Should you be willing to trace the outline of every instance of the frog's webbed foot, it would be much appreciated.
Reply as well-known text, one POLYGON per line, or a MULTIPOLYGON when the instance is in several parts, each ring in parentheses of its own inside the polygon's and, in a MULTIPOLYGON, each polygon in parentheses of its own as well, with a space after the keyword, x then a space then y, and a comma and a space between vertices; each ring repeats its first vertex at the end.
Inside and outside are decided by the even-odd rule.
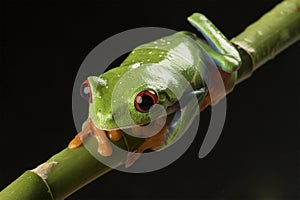
POLYGON ((100 155, 105 156, 110 156, 112 153, 112 148, 104 130, 99 129, 93 124, 91 120, 88 120, 85 124, 83 130, 75 136, 75 138, 69 143, 68 147, 71 149, 77 148, 77 147, 81 146, 85 138, 91 135, 91 136, 95 137, 98 143, 98 148, 97 150, 100 155))
POLYGON ((91 123, 92 136, 95 137, 98 143, 98 148, 97 150, 100 155, 105 156, 110 156, 112 153, 112 148, 109 139, 108 139, 105 131, 97 128, 91 123))
MULTIPOLYGON (((99 129, 93 124, 91 120, 88 120, 85 124, 83 130, 75 136, 75 138, 69 143, 68 147, 71 149, 77 148, 77 147, 81 146, 85 138, 89 136, 93 136, 97 140, 98 146, 97 150, 100 155, 105 156, 110 156, 112 153, 112 147, 110 143, 109 138, 113 141, 117 141, 122 138, 120 131, 111 131, 107 133, 103 130, 99 129)), ((129 153, 126 161, 125 162, 125 167, 130 167, 140 156, 145 150, 149 149, 154 150, 159 147, 160 147, 164 144, 166 140, 167 128, 167 124, 165 124, 159 132, 153 136, 146 139, 137 149, 134 153, 129 153)), ((154 126, 162 126, 162 125, 159 119, 154 126)), ((136 128, 138 132, 142 130, 136 128)), ((141 133, 144 134, 146 133, 141 133)))
POLYGON ((91 134, 91 122, 92 124, 91 120, 88 120, 85 124, 83 130, 76 135, 73 140, 69 143, 68 148, 73 149, 78 147, 82 145, 84 139, 91 134))
POLYGON ((129 153, 125 162, 125 167, 127 168, 131 166, 141 155, 145 150, 149 149, 154 150, 159 147, 160 147, 164 144, 166 140, 167 130, 167 124, 165 124, 163 128, 156 134, 153 136, 146 139, 145 138, 145 142, 140 145, 135 152, 129 153))

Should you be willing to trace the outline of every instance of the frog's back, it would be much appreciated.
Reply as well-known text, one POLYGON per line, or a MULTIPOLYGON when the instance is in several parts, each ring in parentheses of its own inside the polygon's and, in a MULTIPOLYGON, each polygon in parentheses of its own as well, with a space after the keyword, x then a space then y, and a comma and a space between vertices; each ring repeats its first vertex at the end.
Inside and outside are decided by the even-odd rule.
POLYGON ((123 62, 120 67, 124 67, 128 68, 130 66, 139 65, 156 64, 168 68, 174 69, 181 74, 190 82, 197 81, 194 85, 195 88, 198 88, 202 86, 202 79, 200 75, 201 67, 203 67, 203 51, 199 45, 194 41, 197 39, 195 35, 186 31, 182 31, 169 36, 164 37, 160 39, 144 44, 135 48, 123 62))

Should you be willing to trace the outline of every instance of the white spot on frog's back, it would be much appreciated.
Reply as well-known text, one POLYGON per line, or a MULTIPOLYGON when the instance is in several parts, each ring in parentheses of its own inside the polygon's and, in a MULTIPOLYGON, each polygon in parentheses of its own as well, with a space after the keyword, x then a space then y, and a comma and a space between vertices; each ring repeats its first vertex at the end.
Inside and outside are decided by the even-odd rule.
POLYGON ((183 59, 187 61, 189 63, 187 64, 193 65, 194 63, 194 61, 192 53, 189 48, 184 44, 182 43, 180 44, 174 48, 172 49, 168 52, 168 56, 173 57, 178 57, 179 59, 183 59))
POLYGON ((136 69, 136 68, 140 67, 140 63, 135 63, 132 65, 131 66, 132 69, 136 69))
POLYGON ((250 39, 249 38, 245 38, 244 41, 246 41, 246 42, 251 44, 252 43, 254 42, 250 39))
POLYGON ((259 36, 263 36, 263 32, 259 30, 258 29, 257 33, 259 36))

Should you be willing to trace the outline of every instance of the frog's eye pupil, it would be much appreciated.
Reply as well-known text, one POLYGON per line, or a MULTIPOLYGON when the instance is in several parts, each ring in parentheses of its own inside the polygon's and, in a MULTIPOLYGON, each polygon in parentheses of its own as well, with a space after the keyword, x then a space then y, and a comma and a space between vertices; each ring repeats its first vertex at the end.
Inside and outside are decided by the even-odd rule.
POLYGON ((88 80, 87 80, 83 82, 80 89, 80 93, 82 97, 90 103, 92 102, 92 94, 90 84, 88 80))
POLYGON ((149 111, 153 105, 157 104, 158 100, 157 94, 152 90, 145 90, 137 94, 136 99, 135 97, 135 102, 134 102, 136 110, 140 112, 149 112, 149 111))

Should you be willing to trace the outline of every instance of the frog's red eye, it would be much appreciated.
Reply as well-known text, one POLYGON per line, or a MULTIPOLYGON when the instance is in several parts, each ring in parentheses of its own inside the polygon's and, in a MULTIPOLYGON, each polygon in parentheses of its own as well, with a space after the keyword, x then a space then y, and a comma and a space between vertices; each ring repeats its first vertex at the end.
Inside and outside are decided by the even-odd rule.
POLYGON ((145 90, 141 92, 137 94, 137 95, 134 102, 136 110, 140 112, 148 112, 151 108, 153 106, 158 103, 158 97, 156 93, 152 90, 145 90))
POLYGON ((90 103, 92 102, 92 94, 90 84, 88 80, 85 80, 82 84, 80 88, 80 93, 82 97, 90 103))

